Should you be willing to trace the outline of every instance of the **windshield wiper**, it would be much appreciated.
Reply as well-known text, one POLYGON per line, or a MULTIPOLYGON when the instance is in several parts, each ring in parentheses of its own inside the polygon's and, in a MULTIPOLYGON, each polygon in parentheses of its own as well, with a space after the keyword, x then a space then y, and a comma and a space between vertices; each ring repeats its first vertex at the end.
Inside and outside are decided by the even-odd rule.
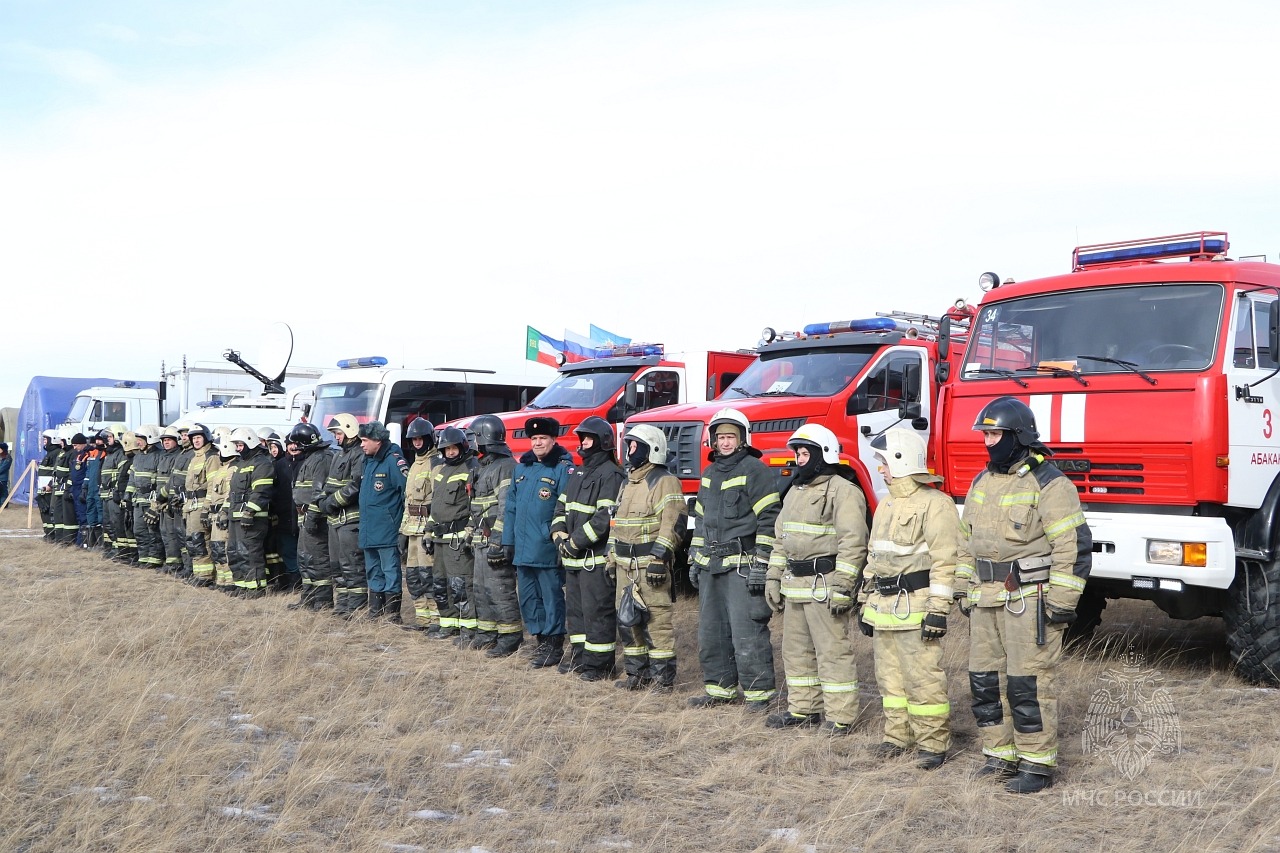
POLYGON ((764 391, 754 396, 807 396, 796 392, 785 390, 771 390, 767 391, 764 391))
POLYGON ((1029 387, 1027 383, 1019 377, 1012 371, 1000 368, 980 367, 968 369, 964 371, 964 375, 968 376, 973 374, 988 375, 995 375, 1011 379, 1024 388, 1029 387))
POLYGON ((1032 367, 1022 368, 1017 372, 1034 371, 1038 373, 1048 373, 1056 377, 1066 376, 1070 376, 1084 386, 1088 386, 1089 384, 1078 371, 1054 365, 1037 365, 1032 367))
POLYGON ((1093 355, 1079 355, 1075 358, 1113 364, 1119 366, 1138 375, 1152 385, 1157 385, 1157 380, 1138 368, 1136 363, 1113 358, 1093 355))
POLYGON ((730 390, 737 392, 747 397, 752 397, 757 396, 750 392, 746 389, 739 386, 732 386, 730 390))
POLYGON ((565 404, 552 404, 550 405, 538 406, 537 408, 544 410, 555 409, 564 409, 575 408, 565 404))

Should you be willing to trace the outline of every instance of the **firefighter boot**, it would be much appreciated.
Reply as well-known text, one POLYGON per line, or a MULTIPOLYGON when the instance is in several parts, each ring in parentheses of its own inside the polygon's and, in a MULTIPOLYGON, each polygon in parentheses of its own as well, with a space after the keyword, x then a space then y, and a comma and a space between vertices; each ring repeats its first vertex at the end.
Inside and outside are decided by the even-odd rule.
POLYGON ((584 668, 582 661, 583 659, 583 645, 578 643, 571 644, 569 654, 563 657, 560 661, 557 667, 557 671, 561 674, 566 674, 574 672, 581 672, 584 668))
POLYGON ((302 588, 299 600, 289 604, 286 609, 291 610, 310 609, 316 592, 316 587, 311 585, 307 585, 302 588))
POLYGON ((333 610, 333 616, 341 618, 348 618, 352 609, 351 596, 344 590, 340 590, 336 592, 335 603, 333 610))
POLYGON ((546 644, 547 640, 545 635, 534 635, 534 638, 537 642, 528 646, 524 653, 525 657, 534 658, 539 657, 546 653, 546 644))
POLYGON ((498 658, 507 657, 514 654, 520 647, 522 643, 522 635, 517 633, 499 635, 495 646, 489 649, 485 652, 486 656, 492 658, 498 658))
POLYGON ((564 640, 564 635, 550 635, 545 638, 544 651, 530 662, 533 668, 544 668, 558 666, 564 654, 563 646, 564 640))
POLYGON ((975 773, 975 777, 995 777, 1001 781, 1009 779, 1016 775, 1019 768, 1017 762, 1004 760, 993 756, 989 756, 982 767, 975 773))
POLYGON ((917 755, 916 768, 929 771, 935 770, 942 766, 946 761, 948 756, 945 752, 932 752, 924 750, 918 750, 917 755))
POLYGON ((486 651, 495 647, 497 640, 497 636, 496 632, 482 632, 476 631, 470 645, 471 650, 486 651))
POLYGON ((790 712, 782 712, 769 715, 765 722, 766 727, 778 729, 791 727, 808 728, 818 727, 820 721, 820 715, 816 713, 812 714, 798 714, 790 712))
POLYGON ((328 608, 332 610, 335 606, 334 599, 334 588, 330 585, 316 587, 311 601, 309 606, 311 610, 318 612, 328 608))
POLYGON ((1053 768, 1043 765, 1023 761, 1019 763, 1017 774, 1004 786, 1007 793, 1023 794, 1035 793, 1053 786, 1053 768))
POLYGON ((463 628, 458 631, 457 635, 452 641, 455 646, 460 649, 467 649, 471 647, 474 634, 474 630, 467 628, 463 628))
POLYGON ((667 659, 651 660, 650 667, 655 680, 654 691, 668 694, 673 692, 676 675, 676 660, 672 657, 667 659))
POLYGON ((385 593, 370 591, 368 594, 368 611, 365 617, 371 620, 375 620, 382 615, 386 598, 385 593))
POLYGON ((390 623, 402 625, 403 621, 401 613, 402 605, 402 593, 387 593, 383 609, 384 614, 390 623))

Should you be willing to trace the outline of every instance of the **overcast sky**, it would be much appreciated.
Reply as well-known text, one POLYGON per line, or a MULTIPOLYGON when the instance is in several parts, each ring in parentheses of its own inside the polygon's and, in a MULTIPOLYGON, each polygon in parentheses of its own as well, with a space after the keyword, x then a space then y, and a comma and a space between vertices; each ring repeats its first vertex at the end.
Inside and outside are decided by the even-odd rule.
POLYGON ((788 329, 895 309, 940 314, 957 296, 977 300, 976 277, 986 269, 1020 280, 1067 271, 1074 244, 1204 229, 1228 229, 1235 254, 1279 253, 1276 51, 1280 3, 957 2, 345 2, 0 0, 0 260, 6 357, 0 363, 0 405, 18 405, 32 374, 155 378, 161 362, 216 359, 229 346, 251 354, 276 320, 293 325, 296 365, 328 366, 340 356, 380 354, 410 366, 472 366, 534 373, 547 370, 523 361, 526 324, 554 336, 595 325, 678 349, 751 347, 765 324, 788 329))

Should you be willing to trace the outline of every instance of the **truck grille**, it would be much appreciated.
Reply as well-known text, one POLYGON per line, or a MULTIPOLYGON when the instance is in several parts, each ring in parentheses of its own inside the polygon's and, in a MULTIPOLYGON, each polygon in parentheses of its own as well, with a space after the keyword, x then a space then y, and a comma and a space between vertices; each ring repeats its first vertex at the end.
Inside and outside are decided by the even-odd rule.
POLYGON ((1092 448, 1087 458, 1083 447, 1053 446, 1053 461, 1076 486, 1083 500, 1098 500, 1110 496, 1142 496, 1147 499, 1175 504, 1189 502, 1193 479, 1189 450, 1185 447, 1108 445, 1092 448))
POLYGON ((683 480, 700 479, 705 453, 702 443, 704 428, 702 422, 656 422, 652 425, 662 430, 668 442, 669 466, 672 473, 683 480))

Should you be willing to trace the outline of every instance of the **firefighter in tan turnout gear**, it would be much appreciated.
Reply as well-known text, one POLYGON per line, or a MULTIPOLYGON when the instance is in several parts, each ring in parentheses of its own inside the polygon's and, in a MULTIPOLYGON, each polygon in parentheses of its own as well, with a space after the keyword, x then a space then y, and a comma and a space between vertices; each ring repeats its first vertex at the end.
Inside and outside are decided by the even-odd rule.
POLYGON ((765 724, 772 728, 817 726, 821 720, 822 729, 834 735, 848 735, 858 712, 856 663, 848 630, 857 579, 865 565, 867 536, 865 497, 839 463, 839 442, 829 428, 806 423, 787 440, 796 457, 796 466, 779 515, 764 596, 775 612, 783 612, 783 663, 788 691, 788 710, 768 716, 765 724))
POLYGON ((949 707, 946 676, 942 666, 942 638, 947 632, 947 618, 952 606, 955 565, 963 533, 953 500, 931 486, 943 479, 928 472, 925 441, 913 430, 891 429, 872 440, 871 445, 879 461, 879 470, 889 487, 889 496, 878 505, 874 517, 860 597, 862 633, 873 637, 875 669, 885 717, 884 740, 873 750, 882 757, 894 757, 916 748, 918 768, 932 770, 942 766, 950 746, 949 707))
POLYGON ((646 624, 620 628, 626 679, 614 683, 619 687, 635 691, 655 684, 661 692, 672 692, 677 666, 673 619, 673 583, 671 569, 680 532, 686 525, 686 504, 679 480, 665 467, 668 454, 666 438, 659 428, 645 424, 630 428, 623 437, 628 473, 619 495, 605 569, 616 579, 615 606, 621 603, 625 587, 632 582, 650 612, 646 624))
POLYGON ((405 586, 412 600, 415 616, 414 623, 402 626, 407 630, 438 633, 439 617, 433 594, 434 547, 428 526, 433 483, 432 470, 438 458, 434 452, 436 445, 434 424, 425 418, 419 416, 408 425, 405 435, 412 460, 405 489, 405 504, 400 533, 407 538, 404 576, 405 586))
POLYGON ((212 434, 203 424, 195 423, 187 433, 193 452, 187 464, 182 508, 187 548, 192 560, 192 584, 199 586, 212 586, 214 582, 214 564, 209 548, 212 525, 209 496, 209 479, 222 465, 212 434))
POLYGON ((1007 792, 1028 794, 1052 786, 1058 748, 1058 714, 1055 678, 1065 626, 1075 619, 1075 608, 1091 568, 1092 540, 1074 484, 1046 459, 1050 452, 1040 442, 1032 410, 1018 399, 1003 396, 980 410, 973 429, 982 432, 990 463, 973 481, 965 501, 964 520, 970 538, 962 545, 955 574, 962 609, 971 616, 970 680, 974 712, 986 761, 978 775, 1008 778, 1007 792))

